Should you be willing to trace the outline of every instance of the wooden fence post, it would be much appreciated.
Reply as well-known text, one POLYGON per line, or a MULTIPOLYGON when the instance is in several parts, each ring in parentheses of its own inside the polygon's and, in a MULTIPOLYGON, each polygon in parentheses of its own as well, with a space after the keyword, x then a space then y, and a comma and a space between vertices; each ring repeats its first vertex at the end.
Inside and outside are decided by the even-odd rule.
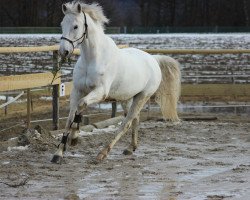
MULTIPOLYGON (((5 109, 5 117, 8 113, 8 106, 5 106, 4 111, 5 109)), ((9 95, 7 93, 5 103, 7 103, 9 98, 8 99, 9 95)))
POLYGON ((27 129, 31 128, 30 127, 31 117, 31 96, 30 89, 27 89, 27 129))
POLYGON ((116 116, 117 108, 117 102, 112 102, 112 111, 111 118, 114 118, 116 116))
POLYGON ((148 104, 147 117, 148 120, 150 117, 151 103, 151 99, 149 97, 148 104))
MULTIPOLYGON (((53 115, 52 113, 53 123, 53 130, 58 130, 59 126, 59 85, 53 85, 53 89, 52 94, 53 98, 52 103, 53 115)), ((53 51, 53 71, 58 71, 59 69, 59 60, 58 51, 53 51)))

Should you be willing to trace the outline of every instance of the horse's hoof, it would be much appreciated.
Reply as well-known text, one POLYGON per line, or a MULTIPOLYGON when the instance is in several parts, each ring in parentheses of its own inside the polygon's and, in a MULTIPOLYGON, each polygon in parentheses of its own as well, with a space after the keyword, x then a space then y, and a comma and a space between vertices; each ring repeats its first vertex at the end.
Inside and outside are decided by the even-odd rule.
POLYGON ((108 146, 102 150, 97 156, 96 159, 97 161, 101 161, 105 159, 110 151, 111 150, 110 146, 108 146))
POLYGON ((104 154, 101 152, 97 155, 96 160, 99 162, 103 160, 107 157, 107 154, 104 154))
POLYGON ((76 146, 78 143, 78 138, 74 138, 76 139, 71 139, 70 145, 72 146, 76 146))
POLYGON ((54 155, 51 161, 53 163, 57 164, 61 164, 62 162, 62 157, 58 155, 54 155))
POLYGON ((123 152, 124 155, 132 155, 133 153, 133 152, 127 149, 126 148, 123 152))

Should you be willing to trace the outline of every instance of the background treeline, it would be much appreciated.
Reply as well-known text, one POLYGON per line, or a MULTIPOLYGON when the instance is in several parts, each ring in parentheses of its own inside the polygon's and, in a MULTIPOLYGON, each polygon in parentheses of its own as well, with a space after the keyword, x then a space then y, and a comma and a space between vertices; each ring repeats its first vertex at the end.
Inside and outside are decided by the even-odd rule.
MULTIPOLYGON (((140 26, 145 27, 156 26, 160 27, 167 26, 244 26, 249 26, 250 22, 250 0, 93 0, 95 1, 87 0, 84 2, 99 2, 104 7, 105 13, 111 20, 109 26, 129 26, 127 27, 140 26)), ((68 0, 0 0, 0 26, 4 27, 21 26, 59 26, 63 16, 60 6, 68 0)))

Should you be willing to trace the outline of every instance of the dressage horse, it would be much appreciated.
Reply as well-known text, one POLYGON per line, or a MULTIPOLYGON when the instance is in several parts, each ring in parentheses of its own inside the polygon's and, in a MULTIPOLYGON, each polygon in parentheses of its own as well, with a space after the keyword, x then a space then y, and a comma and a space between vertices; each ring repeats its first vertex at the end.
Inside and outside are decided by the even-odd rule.
POLYGON ((105 158, 118 140, 132 127, 132 140, 128 148, 124 150, 124 154, 131 154, 137 147, 138 128, 140 111, 151 96, 155 94, 156 101, 160 106, 164 118, 173 121, 179 121, 176 109, 178 100, 180 93, 180 75, 179 63, 174 59, 167 56, 153 56, 138 49, 132 48, 119 49, 112 39, 104 33, 104 24, 109 22, 103 12, 102 7, 97 4, 88 4, 78 1, 73 2, 62 5, 62 10, 65 16, 61 24, 62 28, 62 34, 59 52, 62 57, 70 57, 77 45, 80 47, 80 56, 74 68, 73 75, 73 88, 70 97, 70 111, 63 136, 57 150, 52 159, 53 163, 60 163, 67 144, 71 145, 75 145, 79 134, 79 124, 84 111, 89 105, 98 103, 109 99, 113 99, 122 102, 126 117, 119 128, 115 137, 97 156, 97 160, 101 161, 105 158))

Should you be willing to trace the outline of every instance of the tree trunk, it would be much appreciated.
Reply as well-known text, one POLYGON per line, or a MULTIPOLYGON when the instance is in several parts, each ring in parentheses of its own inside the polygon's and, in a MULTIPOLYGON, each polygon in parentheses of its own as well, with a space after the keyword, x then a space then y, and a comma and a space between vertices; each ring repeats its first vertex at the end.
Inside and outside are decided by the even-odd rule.
POLYGON ((248 26, 249 26, 249 19, 248 6, 248 2, 247 4, 248 1, 247 0, 243 0, 243 5, 245 17, 245 25, 248 26))
POLYGON ((54 18, 55 8, 56 3, 55 0, 50 0, 49 2, 48 0, 47 7, 47 26, 51 26, 49 27, 53 26, 54 22, 54 18))
POLYGON ((175 13, 176 9, 176 4, 175 0, 171 0, 171 10, 170 25, 173 26, 174 26, 175 22, 175 21, 176 11, 175 13))

